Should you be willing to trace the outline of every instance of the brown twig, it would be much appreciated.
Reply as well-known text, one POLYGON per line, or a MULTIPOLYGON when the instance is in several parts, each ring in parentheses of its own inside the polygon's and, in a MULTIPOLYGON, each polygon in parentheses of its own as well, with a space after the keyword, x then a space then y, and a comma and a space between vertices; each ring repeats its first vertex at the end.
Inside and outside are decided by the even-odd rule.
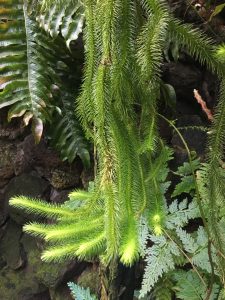
POLYGON ((210 109, 209 110, 205 101, 204 101, 198 91, 199 90, 194 89, 194 96, 197 101, 201 106, 202 110, 204 111, 207 116, 208 120, 213 121, 214 118, 212 113, 210 109))

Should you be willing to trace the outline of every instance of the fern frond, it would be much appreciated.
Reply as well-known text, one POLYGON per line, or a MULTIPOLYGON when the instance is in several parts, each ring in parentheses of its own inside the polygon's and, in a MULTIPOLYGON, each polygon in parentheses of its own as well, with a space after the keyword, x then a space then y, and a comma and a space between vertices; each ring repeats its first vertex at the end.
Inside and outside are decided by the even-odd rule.
POLYGON ((151 180, 155 178, 160 182, 164 182, 166 179, 168 175, 169 170, 168 166, 168 162, 173 158, 173 151, 172 149, 168 147, 163 145, 161 149, 157 150, 160 151, 158 156, 155 158, 150 167, 149 174, 146 179, 145 182, 147 183, 151 180))
POLYGON ((95 25, 95 18, 94 5, 93 1, 87 0, 84 2, 85 8, 86 25, 84 31, 84 41, 89 45, 85 49, 85 58, 84 77, 80 95, 77 100, 77 114, 86 133, 89 138, 92 137, 92 129, 94 117, 94 110, 95 112, 93 101, 93 96, 92 92, 93 88, 93 81, 97 63, 96 64, 97 56, 97 47, 95 37, 96 30, 95 25))
POLYGON ((74 283, 70 282, 69 281, 68 285, 71 291, 72 296, 77 300, 98 300, 96 299, 98 298, 93 295, 91 295, 89 288, 85 289, 74 283))
POLYGON ((59 151, 63 160, 68 160, 69 164, 73 162, 77 155, 80 157, 83 163, 86 168, 90 167, 90 162, 89 145, 87 141, 84 136, 84 134, 78 121, 75 116, 75 109, 73 103, 71 105, 71 99, 74 100, 72 94, 65 94, 63 97, 63 107, 61 110, 61 115, 58 115, 53 118, 53 122, 50 124, 48 132, 51 144, 55 149, 59 151))
POLYGON ((30 213, 42 216, 49 218, 57 219, 58 218, 63 218, 74 217, 74 212, 68 209, 62 207, 58 205, 50 204, 43 201, 38 200, 29 198, 24 196, 17 196, 19 197, 14 197, 10 199, 9 204, 17 208, 22 209, 30 213))
POLYGON ((136 100, 135 97, 134 82, 137 81, 136 74, 135 44, 136 30, 135 18, 136 14, 135 5, 132 0, 126 0, 122 1, 115 1, 116 11, 116 26, 114 30, 113 38, 112 43, 112 53, 111 80, 111 84, 112 96, 114 100, 114 105, 118 113, 125 117, 129 115, 133 114, 133 110, 132 106, 136 100))
POLYGON ((171 241, 167 241, 166 237, 161 236, 157 237, 151 235, 151 239, 155 244, 146 251, 147 256, 146 259, 147 266, 146 266, 142 283, 142 287, 140 293, 140 297, 144 297, 152 288, 158 280, 164 273, 174 269, 175 267, 175 262, 173 257, 180 255, 179 249, 175 243, 171 241))
POLYGON ((78 0, 70 0, 68 1, 53 1, 48 3, 42 3, 42 8, 40 12, 37 16, 36 19, 44 30, 49 33, 51 37, 56 38, 60 33, 66 41, 67 47, 69 47, 71 41, 76 40, 82 31, 84 20, 84 7, 82 3, 78 0))
POLYGON ((101 216, 100 218, 92 220, 93 221, 89 220, 89 222, 83 222, 71 224, 71 223, 63 225, 54 226, 53 230, 52 228, 49 229, 45 236, 45 240, 48 241, 54 241, 68 239, 77 238, 82 235, 93 233, 96 231, 100 231, 104 228, 103 225, 103 219, 101 216))
POLYGON ((104 232, 102 233, 101 233, 97 236, 92 238, 85 242, 81 244, 80 245, 76 251, 76 255, 81 259, 88 258, 88 259, 92 258, 97 255, 101 255, 104 251, 105 253, 106 247, 105 243, 106 239, 105 232, 104 232))
POLYGON ((33 222, 34 223, 30 223, 23 226, 23 231, 27 233, 35 236, 38 237, 44 238, 46 235, 48 231, 47 226, 45 224, 41 224, 33 222))
POLYGON ((191 191, 195 190, 195 183, 194 179, 192 175, 188 176, 186 176, 182 178, 180 183, 177 184, 173 192, 172 197, 176 197, 182 194, 183 193, 187 193, 188 195, 191 191))
POLYGON ((178 200, 173 201, 168 208, 168 214, 166 218, 166 227, 171 230, 172 229, 181 228, 187 225, 189 221, 189 220, 194 219, 200 217, 200 214, 197 203, 196 201, 193 201, 188 204, 187 198, 183 200, 183 201, 178 204, 178 200))
MULTIPOLYGON (((200 279, 196 273, 192 271, 184 272, 186 271, 179 271, 174 274, 174 277, 177 282, 175 287, 176 295, 179 299, 186 300, 198 300, 205 299, 207 295, 207 287, 205 287, 200 279)), ((210 299, 217 299, 218 293, 218 286, 214 283, 212 293, 210 299)))
MULTIPOLYGON (((225 87, 224 85, 225 83, 224 78, 221 83, 220 92, 219 102, 216 109, 215 117, 213 122, 212 129, 213 134, 209 136, 208 145, 208 165, 206 169, 206 180, 207 190, 208 210, 209 216, 208 220, 209 226, 216 246, 223 254, 224 248, 224 242, 222 236, 222 232, 218 225, 220 219, 220 215, 218 207, 225 201, 224 192, 224 177, 221 172, 221 168, 220 164, 224 157, 224 151, 225 141, 224 137, 225 131, 225 87)), ((220 259, 220 262, 222 271, 221 273, 223 279, 225 276, 225 263, 224 259, 220 259)))
POLYGON ((51 247, 43 252, 42 256, 41 257, 42 260, 48 262, 54 262, 52 261, 58 262, 63 260, 64 259, 73 259, 77 256, 76 255, 75 253, 78 248, 78 246, 77 244, 73 242, 74 243, 61 245, 59 246, 51 247))
POLYGON ((220 160, 223 160, 223 151, 225 143, 225 123, 224 119, 225 113, 225 80, 222 80, 220 87, 219 101, 215 111, 213 123, 212 128, 212 134, 210 134, 209 139, 209 161, 213 163, 220 160))
POLYGON ((39 29, 37 25, 28 13, 26 1, 22 4, 20 0, 15 1, 0 1, 0 7, 5 13, 1 16, 0 31, 0 42, 2 49, 0 63, 1 82, 0 89, 4 90, 0 93, 0 108, 11 105, 8 115, 9 120, 15 117, 24 116, 24 122, 27 126, 27 121, 33 117, 33 124, 35 136, 38 142, 42 133, 42 123, 50 120, 52 112, 55 108, 52 104, 53 99, 52 88, 52 84, 59 84, 59 79, 55 71, 55 65, 56 61, 55 56, 54 47, 46 36, 43 31, 39 29), (30 117, 27 119, 27 114, 30 117))

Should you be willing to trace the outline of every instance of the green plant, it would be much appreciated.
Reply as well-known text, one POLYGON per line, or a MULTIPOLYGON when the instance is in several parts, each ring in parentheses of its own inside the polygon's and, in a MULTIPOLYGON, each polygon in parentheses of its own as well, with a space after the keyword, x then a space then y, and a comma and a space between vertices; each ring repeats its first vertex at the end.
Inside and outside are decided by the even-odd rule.
MULTIPOLYGON (((185 197, 182 201, 175 200, 168 206, 166 219, 162 235, 148 234, 146 229, 141 241, 144 249, 142 255, 146 261, 146 265, 140 295, 141 299, 150 293, 155 295, 157 299, 164 299, 163 296, 171 300, 174 291, 178 298, 186 300, 191 299, 195 300, 200 299, 217 299, 223 288, 222 274, 220 260, 217 254, 217 250, 213 244, 210 248, 207 233, 204 227, 198 225, 196 230, 194 230, 190 233, 185 229, 191 220, 195 220, 201 216, 195 196, 190 203, 185 197), (146 247, 148 239, 155 243, 150 247, 146 247), (160 285, 167 279, 168 286, 164 288, 160 285), (212 275, 214 279, 211 286, 212 275)), ((188 195, 190 191, 194 192, 193 182, 189 179, 191 171, 191 167, 189 163, 185 163, 174 173, 181 177, 181 182, 177 184, 175 188, 176 196, 180 196, 188 195)), ((199 172, 206 165, 201 166, 197 159, 192 162, 195 171, 199 172)), ((198 174, 198 186, 204 185, 205 181, 198 174)), ((222 232, 225 225, 220 223, 219 227, 222 232)), ((202 197, 205 194, 200 187, 202 197)), ((221 211, 221 220, 225 214, 221 211)), ((204 202, 204 196, 201 200, 204 202)))
POLYGON ((79 300, 97 300, 97 298, 95 296, 91 295, 89 289, 85 289, 71 282, 69 282, 68 285, 71 291, 71 293, 74 298, 74 299, 79 300))
MULTIPOLYGON (((96 151, 95 159, 96 167, 94 187, 88 191, 75 191, 70 196, 70 203, 79 202, 71 208, 70 204, 55 206, 20 196, 10 200, 10 204, 28 211, 55 220, 54 224, 44 224, 34 223, 26 225, 24 230, 34 235, 43 237, 48 245, 41 258, 47 261, 69 259, 76 257, 88 259, 98 256, 106 264, 119 258, 123 264, 131 265, 139 259, 142 248, 139 235, 140 221, 144 217, 148 226, 157 237, 151 237, 155 242, 155 258, 156 262, 162 247, 169 258, 152 278, 152 286, 164 271, 176 267, 172 256, 178 256, 179 248, 175 242, 162 235, 168 227, 168 211, 165 204, 165 192, 169 184, 165 182, 168 171, 167 164, 172 156, 171 150, 165 146, 157 131, 157 102, 160 97, 161 81, 160 77, 165 45, 168 40, 175 41, 179 47, 184 47, 187 52, 221 79, 221 92, 210 135, 208 150, 208 162, 204 169, 204 178, 200 188, 195 176, 195 169, 189 153, 190 163, 190 173, 175 190, 173 196, 177 196, 184 188, 184 183, 189 187, 185 192, 195 189, 198 209, 206 231, 208 244, 223 253, 224 245, 220 224, 221 216, 215 209, 224 199, 221 168, 223 156, 225 129, 225 110, 224 65, 221 58, 224 46, 218 48, 213 41, 191 25, 186 25, 174 18, 165 1, 147 0, 134 1, 126 0, 84 0, 83 5, 86 24, 84 30, 85 56, 84 78, 80 94, 76 102, 76 111, 87 137, 93 141, 96 151), (201 196, 206 201, 203 206, 201 196), (193 183, 190 188, 188 179, 193 183)), ((40 1, 49 16, 49 20, 53 20, 50 8, 53 1, 40 1)), ((62 12, 63 18, 68 19, 64 10, 63 1, 56 1, 57 14, 62 12)), ((7 85, 1 95, 2 103, 7 103, 5 97, 8 93, 7 85)), ((220 268, 221 282, 224 282, 224 268, 220 268)), ((41 112, 31 110, 40 120, 41 112)), ((209 289, 212 293, 214 278, 209 289)), ((185 233, 179 230, 178 238, 185 233)), ((212 274, 215 262, 211 261, 212 274)), ((13 24, 9 24, 8 28, 14 28, 13 24)), ((15 27, 20 31, 20 24, 15 27)), ((155 264, 151 259, 149 265, 155 264)), ((67 23, 71 22, 70 15, 67 23)), ((222 267, 225 262, 221 259, 222 267)))

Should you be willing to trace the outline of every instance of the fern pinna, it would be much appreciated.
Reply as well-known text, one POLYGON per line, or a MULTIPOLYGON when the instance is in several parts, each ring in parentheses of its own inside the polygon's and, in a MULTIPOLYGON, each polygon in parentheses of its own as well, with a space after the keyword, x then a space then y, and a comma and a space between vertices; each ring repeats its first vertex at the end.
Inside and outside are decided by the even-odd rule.
MULTIPOLYGON (((160 174, 171 157, 171 153, 162 142, 157 132, 157 101, 160 97, 160 76, 164 50, 167 39, 176 40, 188 53, 215 73, 222 79, 225 72, 220 53, 213 41, 190 25, 186 25, 174 18, 165 1, 151 0, 140 0, 135 2, 130 0, 83 0, 85 20, 84 36, 85 50, 85 62, 83 83, 80 94, 76 102, 76 112, 87 135, 94 143, 97 150, 96 160, 97 168, 94 185, 91 191, 75 191, 70 196, 71 205, 53 206, 37 200, 28 199, 24 197, 15 197, 9 202, 13 205, 54 220, 55 224, 29 224, 24 227, 27 232, 45 238, 47 246, 42 258, 48 261, 78 257, 87 259, 98 255, 106 263, 118 256, 125 265, 131 265, 139 258, 141 247, 139 236, 140 219, 145 215, 149 228, 159 235, 163 232, 167 216, 164 195, 166 187, 163 183, 165 174, 160 174)), ((221 177, 218 171, 216 179, 211 178, 214 170, 221 163, 225 126, 225 101, 224 86, 222 82, 221 94, 209 144, 209 162, 207 169, 209 175, 207 181, 210 187, 208 195, 210 213, 209 217, 201 215, 207 220, 209 237, 222 252, 222 240, 220 230, 214 237, 214 233, 217 229, 213 223, 220 218, 215 211, 215 207, 221 199, 221 177)), ((39 1, 49 14, 49 22, 58 16, 48 9, 54 3, 49 0, 39 1)), ((56 5, 64 11, 63 0, 57 0, 56 5)))

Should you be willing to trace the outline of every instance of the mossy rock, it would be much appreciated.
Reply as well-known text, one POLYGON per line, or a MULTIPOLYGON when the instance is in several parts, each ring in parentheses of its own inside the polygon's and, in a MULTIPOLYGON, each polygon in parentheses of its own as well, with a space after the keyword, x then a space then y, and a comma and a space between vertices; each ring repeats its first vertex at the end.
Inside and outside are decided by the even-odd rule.
POLYGON ((12 220, 10 220, 7 225, 7 227, 4 235, 0 243, 0 254, 2 258, 6 263, 6 265, 10 268, 15 270, 21 267, 22 267, 23 263, 24 263, 23 258, 21 253, 20 238, 20 237, 22 233, 22 228, 12 220))
POLYGON ((96 295, 97 295, 100 289, 101 284, 100 279, 100 277, 97 270, 96 271, 94 267, 90 267, 88 268, 82 272, 77 281, 77 284, 85 288, 89 288, 91 292, 92 293, 96 295))

